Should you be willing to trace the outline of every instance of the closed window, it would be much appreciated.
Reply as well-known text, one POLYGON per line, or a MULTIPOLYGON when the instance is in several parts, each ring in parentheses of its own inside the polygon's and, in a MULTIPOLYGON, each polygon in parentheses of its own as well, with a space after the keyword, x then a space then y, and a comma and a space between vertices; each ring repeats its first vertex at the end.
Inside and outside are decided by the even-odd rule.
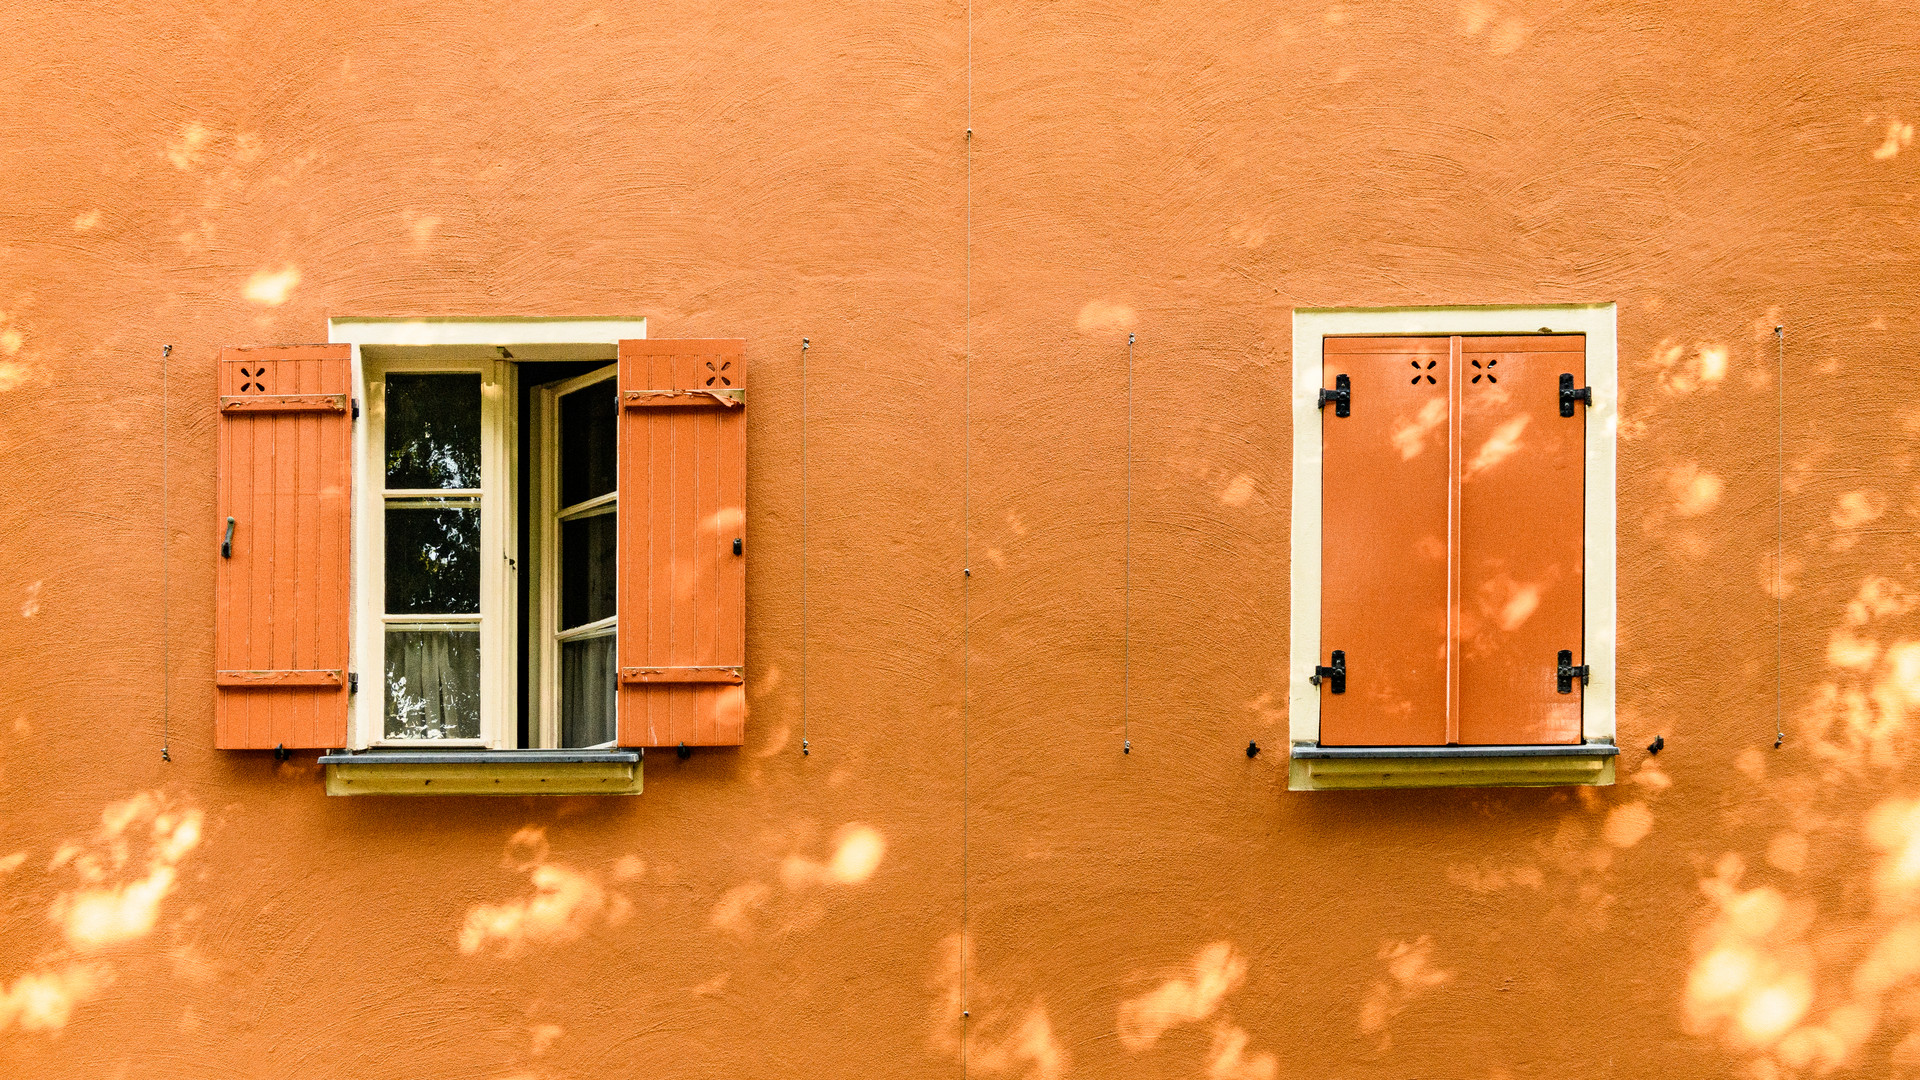
MULTIPOLYGON (((1611 423, 1595 424, 1589 357, 1603 342, 1581 329, 1596 319, 1548 309, 1529 318, 1533 332, 1339 333, 1368 324, 1367 313, 1329 313, 1307 320, 1312 340, 1297 343, 1297 374, 1313 380, 1296 399, 1296 470, 1296 498, 1307 478, 1306 506, 1296 503, 1294 786, 1398 786, 1405 783, 1607 783, 1613 754, 1611 704, 1611 423), (1603 697, 1594 700, 1595 653, 1603 662, 1603 697)), ((1430 314, 1430 323, 1492 328, 1514 321, 1512 311, 1457 309, 1430 314)), ((1394 330, 1419 327, 1419 313, 1388 313, 1374 322, 1394 330)), ((1610 354, 1603 404, 1612 404, 1610 354)))

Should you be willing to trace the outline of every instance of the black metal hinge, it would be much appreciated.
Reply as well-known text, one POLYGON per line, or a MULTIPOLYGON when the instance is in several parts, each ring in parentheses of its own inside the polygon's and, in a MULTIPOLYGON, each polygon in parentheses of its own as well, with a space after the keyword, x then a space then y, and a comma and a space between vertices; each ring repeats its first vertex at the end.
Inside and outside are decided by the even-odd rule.
POLYGON ((1333 694, 1344 694, 1346 687, 1346 658, 1343 650, 1333 650, 1331 654, 1331 666, 1316 666, 1309 682, 1315 685, 1321 685, 1323 678, 1327 681, 1333 694))
POLYGON ((358 690, 358 680, 357 673, 353 672, 348 672, 348 690, 349 694, 357 694, 358 690))
POLYGON ((351 418, 356 421, 360 416, 360 407, 357 398, 351 400, 351 418))
POLYGON ((1330 391, 1323 388, 1319 390, 1318 405, 1323 410, 1331 401, 1335 406, 1336 417, 1350 417, 1351 389, 1349 376, 1341 373, 1335 377, 1335 389, 1330 391))
POLYGON ((1573 655, 1570 649, 1558 651, 1556 675, 1558 694, 1571 694, 1573 681, 1577 676, 1582 686, 1588 685, 1590 669, 1588 665, 1572 665, 1573 655))
POLYGON ((1560 416, 1565 417, 1573 417, 1575 403, 1581 403, 1592 406, 1592 391, 1590 387, 1575 388, 1573 374, 1563 372, 1559 377, 1559 398, 1560 416))

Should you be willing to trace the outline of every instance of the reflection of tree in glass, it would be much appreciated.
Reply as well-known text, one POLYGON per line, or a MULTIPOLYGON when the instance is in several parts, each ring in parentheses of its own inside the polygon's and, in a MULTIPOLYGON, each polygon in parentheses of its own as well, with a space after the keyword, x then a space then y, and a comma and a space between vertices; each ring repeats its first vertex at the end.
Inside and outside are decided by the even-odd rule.
POLYGON ((391 507, 387 514, 387 611, 391 614, 473 614, 479 612, 479 510, 472 506, 436 507, 391 507))
POLYGON ((387 487, 392 488, 477 488, 480 484, 480 377, 476 374, 389 374, 386 379, 386 405, 387 487))

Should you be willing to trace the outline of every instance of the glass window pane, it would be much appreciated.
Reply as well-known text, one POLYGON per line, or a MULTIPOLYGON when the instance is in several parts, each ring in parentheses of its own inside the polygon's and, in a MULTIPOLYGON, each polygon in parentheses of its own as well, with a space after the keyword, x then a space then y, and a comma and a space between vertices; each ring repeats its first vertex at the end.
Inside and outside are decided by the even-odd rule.
POLYGON ((617 514, 603 513, 561 522, 561 628, 566 629, 613 616, 616 612, 616 544, 617 514))
POLYGON ((561 675, 561 739, 563 748, 577 748, 611 742, 615 737, 615 639, 612 635, 562 642, 561 675))
POLYGON ((480 610, 480 509, 471 505, 389 505, 385 513, 386 537, 386 613, 391 614, 477 614, 480 610))
POLYGON ((614 491, 616 487, 617 433, 618 402, 616 380, 609 378, 562 396, 559 400, 561 450, 560 455, 561 506, 566 507, 614 491))
POLYGON ((385 664, 386 695, 385 736, 396 739, 477 739, 480 735, 480 662, 478 631, 420 630, 389 630, 386 635, 385 664))
POLYGON ((385 381, 386 487, 393 489, 448 488, 473 489, 481 487, 481 379, 478 373, 388 374, 385 381))

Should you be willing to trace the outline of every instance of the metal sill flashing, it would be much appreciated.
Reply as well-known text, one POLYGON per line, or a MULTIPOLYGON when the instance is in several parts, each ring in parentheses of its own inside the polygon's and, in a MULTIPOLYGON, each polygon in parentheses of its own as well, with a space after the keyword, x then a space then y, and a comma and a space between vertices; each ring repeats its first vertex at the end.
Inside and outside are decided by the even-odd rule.
POLYGON ((636 750, 525 750, 373 751, 355 753, 339 751, 322 755, 318 760, 326 769, 326 788, 328 795, 629 795, 642 793, 642 753, 636 750))
POLYGON ((1607 742, 1577 745, 1517 746, 1329 747, 1304 744, 1292 746, 1289 767, 1289 790, 1308 790, 1510 786, 1602 786, 1614 784, 1618 747, 1607 742))

